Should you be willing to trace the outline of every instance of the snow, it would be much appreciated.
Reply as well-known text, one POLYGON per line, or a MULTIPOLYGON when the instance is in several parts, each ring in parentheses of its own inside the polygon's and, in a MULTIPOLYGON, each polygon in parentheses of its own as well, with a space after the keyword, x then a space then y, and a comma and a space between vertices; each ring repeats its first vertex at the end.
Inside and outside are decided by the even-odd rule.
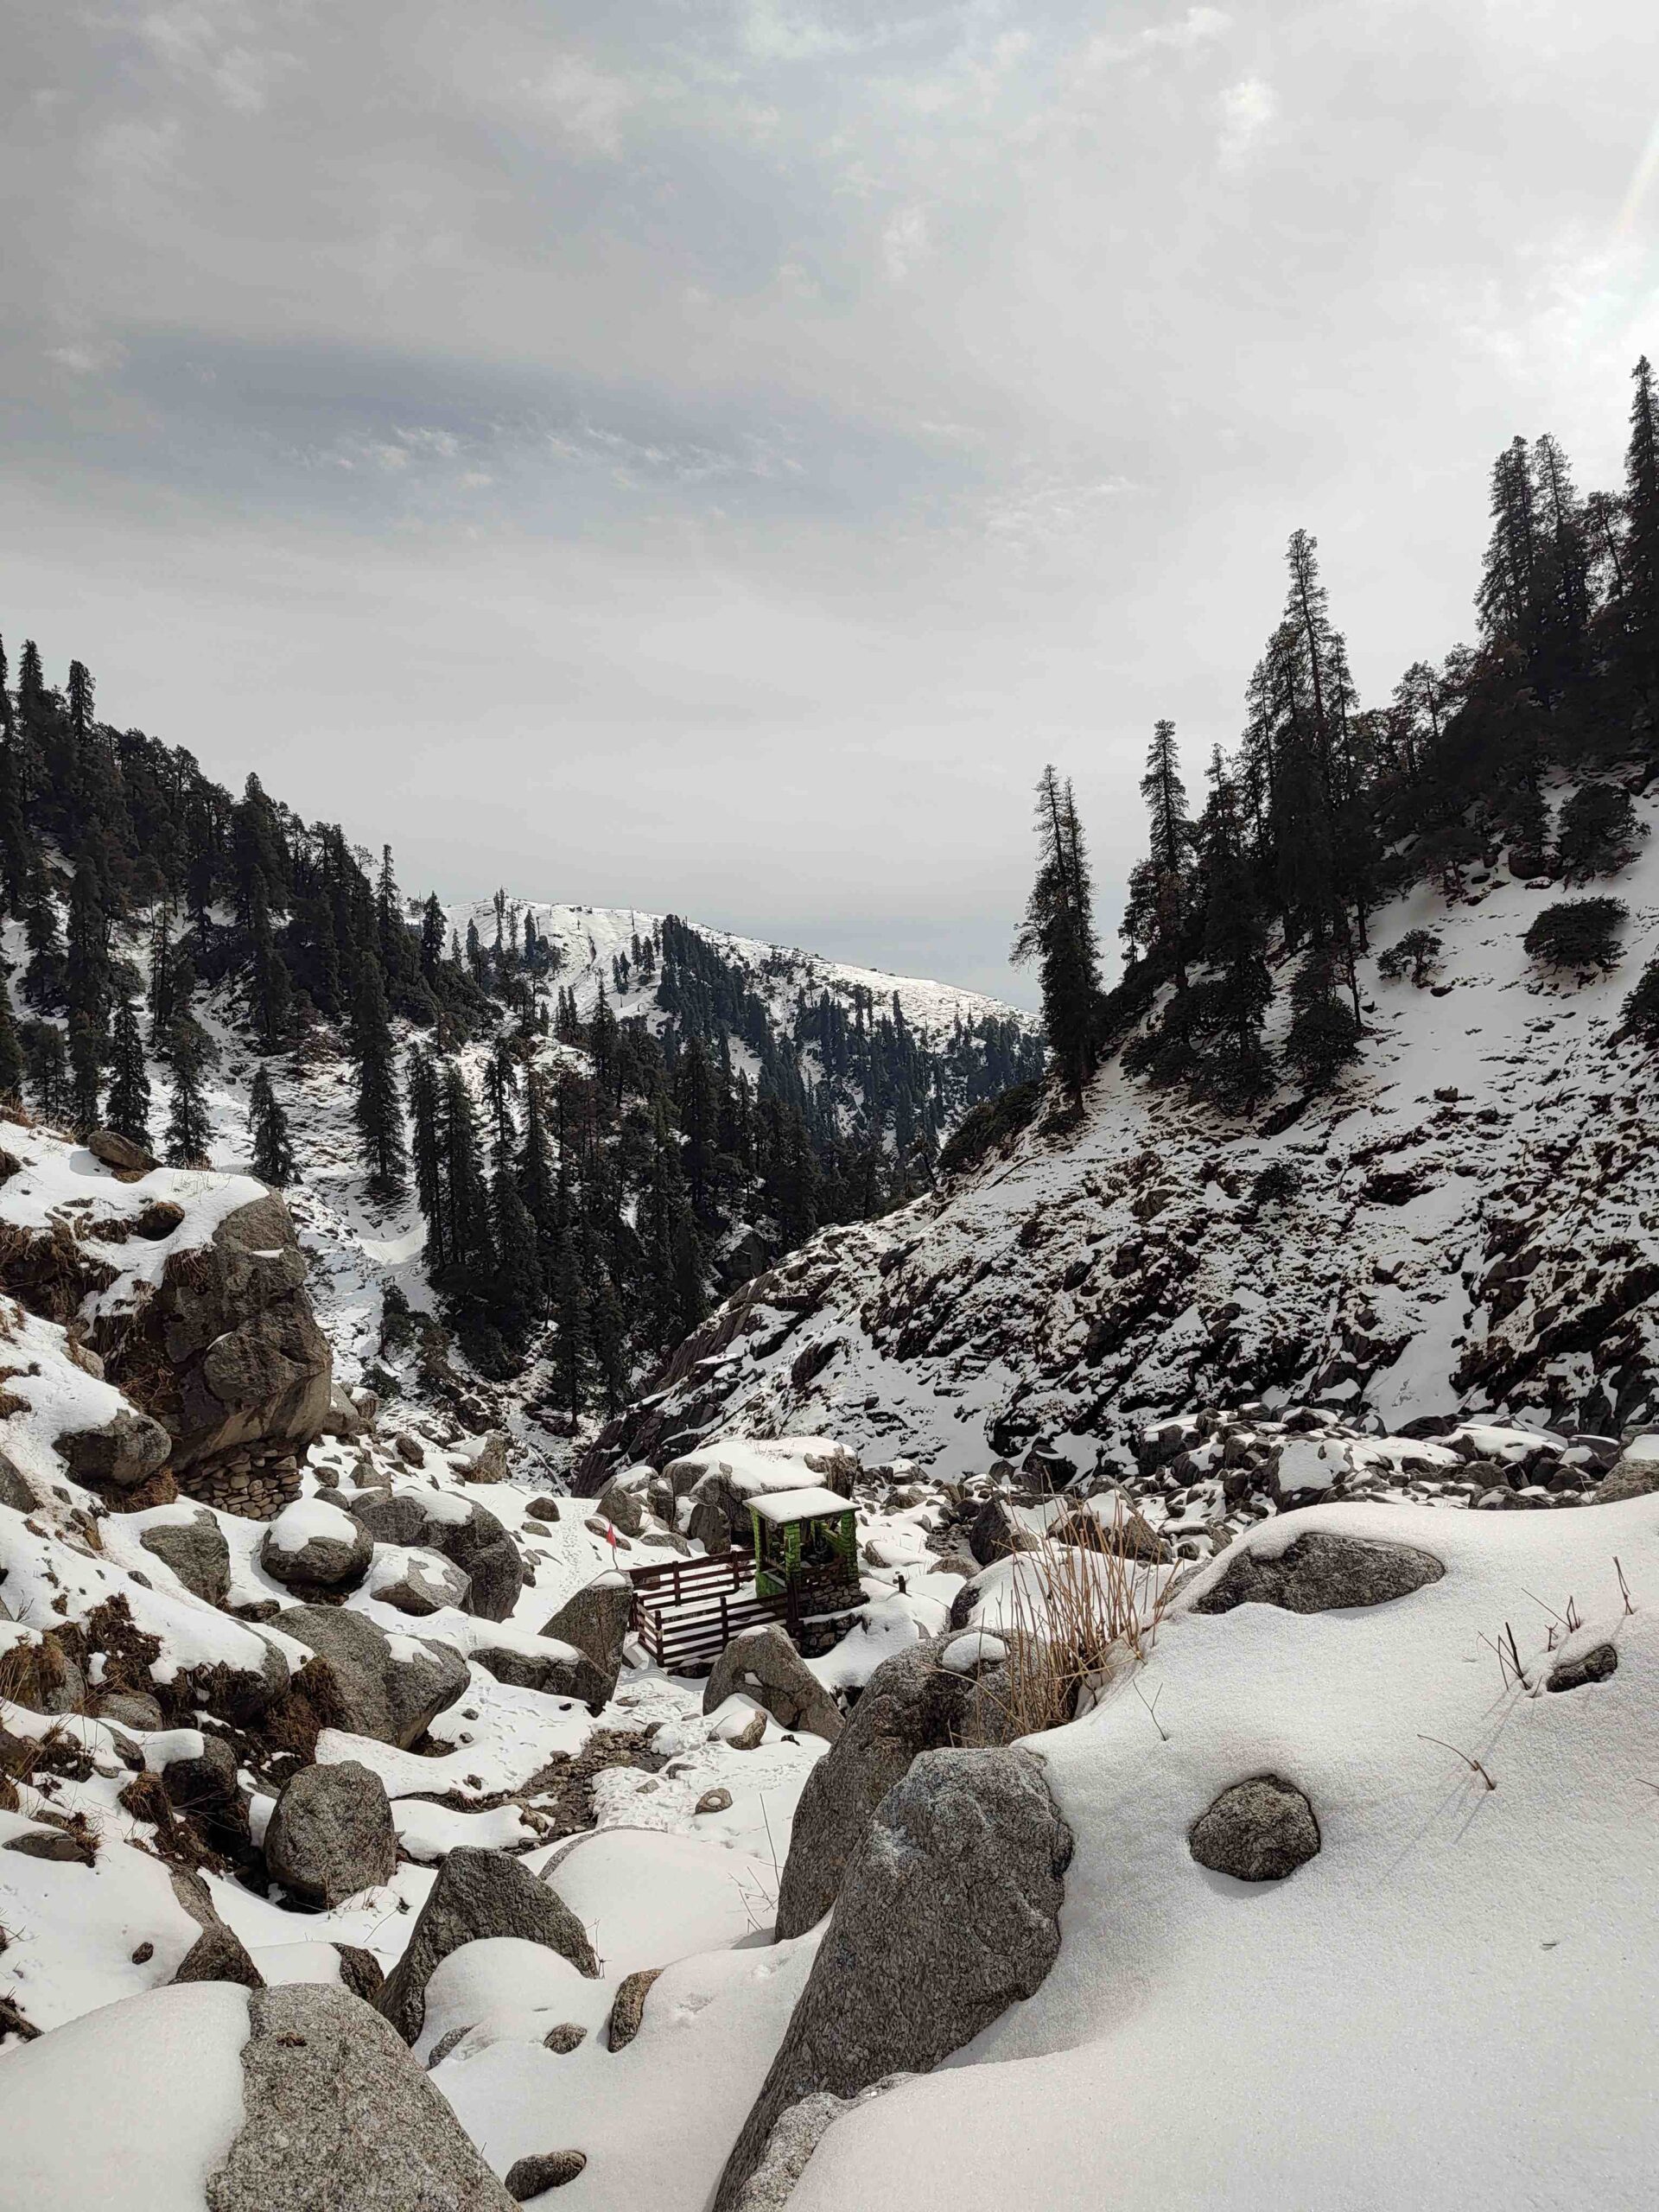
POLYGON ((810 1487, 786 1491, 768 1493, 751 1498, 752 1508, 765 1520, 779 1526, 825 1515, 840 1515, 851 1510, 851 1500, 824 1487, 810 1487))
POLYGON ((359 1527, 346 1511, 316 1498, 302 1498, 285 1506, 268 1525, 265 1540, 273 1548, 287 1555, 297 1554, 313 1541, 327 1541, 350 1546, 359 1538, 359 1527))
POLYGON ((207 2180, 224 2162, 243 2120, 241 2052, 248 2036, 248 1993, 230 1984, 207 1983, 158 1992, 138 2005, 130 1999, 86 2014, 51 2036, 15 2050, 0 2060, 0 2202, 11 2208, 124 2206, 147 2212, 202 2212, 207 2180))
POLYGON ((1651 2000, 1659 1878, 1652 1782, 1659 1774, 1659 1503, 1649 1498, 1592 1512, 1431 1516, 1408 1507, 1314 1508, 1251 1539, 1269 1549, 1310 1529, 1412 1543, 1443 1559, 1445 1579, 1395 1604, 1306 1617, 1258 1605, 1207 1618, 1179 1599, 1135 1688, 1122 1682, 1089 1717, 1035 1741, 1074 1837, 1058 1961, 1041 1988, 940 2069, 836 2122, 807 2167, 791 2212, 955 2212, 1004 2201, 1014 2174, 1023 2200, 1059 2212, 1101 2202, 1103 2146, 1109 2146, 1109 2201, 1127 2212, 1223 2203, 1246 2212, 1314 2203, 1340 2212, 1454 2204, 1476 2211, 1644 2202, 1659 2142, 1659 2019, 1651 2000), (1285 1776, 1310 1798, 1323 1850, 1287 1881, 1251 1885, 1199 1869, 1186 1850, 1187 1828, 1223 1788, 1263 1770, 1285 1776), (1618 1672, 1580 1691, 1540 1696, 1505 1681, 1484 1637, 1512 1621, 1529 1664, 1548 1650, 1548 1605, 1619 1610, 1614 1555, 1630 1575, 1638 1610, 1621 1619, 1618 1672), (1497 1786, 1490 1791, 1463 1755, 1480 1760, 1497 1786))
POLYGON ((527 1863, 544 1877, 585 1926, 607 1976, 616 1979, 635 1971, 771 1935, 779 1870, 772 1864, 721 1842, 645 1829, 607 1827, 556 1847, 552 1855, 531 1854, 527 1863))

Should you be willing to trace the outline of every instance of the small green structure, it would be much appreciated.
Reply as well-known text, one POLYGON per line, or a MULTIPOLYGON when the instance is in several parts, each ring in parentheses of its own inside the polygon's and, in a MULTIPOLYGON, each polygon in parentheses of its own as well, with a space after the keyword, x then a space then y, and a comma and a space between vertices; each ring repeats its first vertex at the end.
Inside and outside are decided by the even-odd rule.
POLYGON ((814 1487, 757 1496, 750 1500, 757 1595, 809 1600, 823 1596, 827 1600, 859 1590, 855 1509, 849 1500, 827 1488, 814 1487))

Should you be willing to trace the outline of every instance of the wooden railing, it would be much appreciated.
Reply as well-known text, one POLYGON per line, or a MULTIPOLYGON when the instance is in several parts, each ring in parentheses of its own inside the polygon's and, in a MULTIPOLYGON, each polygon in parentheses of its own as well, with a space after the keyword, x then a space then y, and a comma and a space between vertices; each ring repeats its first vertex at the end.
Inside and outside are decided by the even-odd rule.
POLYGON ((633 1586, 632 1627, 651 1662, 672 1673, 707 1671, 732 1637, 768 1622, 780 1622, 798 1640, 803 1621, 817 1612, 845 1611, 861 1602, 857 1588, 844 1580, 799 1582, 783 1594, 762 1596, 755 1591, 753 1559, 745 1551, 736 1550, 632 1570, 630 1579, 633 1586))

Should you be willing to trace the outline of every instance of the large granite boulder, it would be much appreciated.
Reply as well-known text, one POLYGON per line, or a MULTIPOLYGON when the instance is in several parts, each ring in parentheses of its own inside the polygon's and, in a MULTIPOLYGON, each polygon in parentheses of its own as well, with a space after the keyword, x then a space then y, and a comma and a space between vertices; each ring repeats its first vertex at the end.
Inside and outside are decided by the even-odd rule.
POLYGON ((541 1634, 584 1651, 613 1685, 622 1665, 624 1643, 632 1617, 632 1591, 629 1579, 619 1571, 607 1571, 576 1591, 543 1626, 541 1634))
POLYGON ((1267 1604, 1300 1613, 1370 1606, 1407 1596, 1442 1578, 1445 1569, 1439 1559, 1421 1549, 1389 1541, 1312 1532, 1295 1538, 1283 1551, 1271 1557, 1255 1548, 1236 1548, 1223 1561, 1220 1573, 1191 1599, 1193 1612, 1219 1614, 1246 1604, 1267 1604))
POLYGON ((134 1516, 142 1548, 162 1561, 193 1594, 218 1607, 228 1598, 231 1584, 231 1560, 228 1542, 214 1515, 206 1508, 179 1503, 134 1516))
POLYGON ((264 1843, 270 1875, 300 1900, 329 1908, 391 1880, 397 1865, 397 1840, 390 1802, 381 1778, 355 1760, 302 1768, 284 1786, 270 1818, 264 1843))
POLYGON ((245 1445, 284 1443, 301 1449, 321 1433, 329 1411, 332 1356, 314 1315, 306 1287, 307 1268, 287 1208, 276 1192, 268 1193, 227 1213, 207 1242, 168 1256, 156 1295, 95 1344, 105 1354, 107 1375, 170 1432, 175 1470, 245 1445))
POLYGON ((812 1768, 800 1798, 779 1891, 776 1929, 779 1940, 788 1940, 814 1926, 834 1904, 849 1861, 867 1834, 880 1802, 923 1751, 955 1745, 992 1746, 1011 1741, 1015 1732, 1001 1668, 979 1664, 980 1652, 1000 1653, 1001 1644, 970 1633, 922 1642, 884 1662, 875 1671, 827 1755, 812 1768))
POLYGON ((367 1573, 375 1542, 366 1528, 346 1511, 315 1498, 296 1500, 283 1509, 265 1528, 259 1547, 259 1566, 274 1580, 300 1591, 353 1589, 367 1573))
POLYGON ((926 1751, 882 1802, 874 1821, 849 1863, 834 1914, 772 2068, 724 2170, 712 2212, 734 2212, 784 2113, 822 2092, 847 2100, 894 2072, 927 2072, 1041 1985, 1059 1951, 1059 1916, 1073 1840, 1051 1796, 1041 1760, 1025 1748, 926 1751))
POLYGON ((354 1492, 350 1497, 350 1510, 377 1541, 404 1548, 434 1550, 452 1562, 469 1580, 465 1608, 476 1617, 499 1622, 509 1618, 524 1582, 524 1567, 516 1543, 498 1517, 476 1501, 459 1499, 453 1492, 407 1490, 354 1492))
POLYGON ((436 1715, 464 1694, 471 1676, 466 1662, 454 1648, 435 1639, 402 1635, 391 1636, 362 1614, 342 1607, 302 1605, 285 1609, 273 1625, 326 1661, 340 1698, 342 1726, 351 1732, 406 1749, 416 1741, 436 1715))
POLYGON ((425 1988, 438 1963, 462 1945, 479 1939, 508 1936, 546 1945, 570 1961, 585 1977, 597 1977, 598 1965, 582 1925, 549 1885, 538 1880, 519 1860, 496 1851, 462 1846, 447 1853, 401 1956, 378 1999, 379 2009, 408 2044, 418 2039, 425 2021, 425 1988))
POLYGON ((842 1730, 842 1718, 835 1700, 812 1674, 785 1630, 773 1623, 732 1638, 717 1660, 705 1687, 703 1711, 712 1714, 734 1694, 745 1694, 764 1707, 785 1728, 806 1730, 833 1744, 842 1730))

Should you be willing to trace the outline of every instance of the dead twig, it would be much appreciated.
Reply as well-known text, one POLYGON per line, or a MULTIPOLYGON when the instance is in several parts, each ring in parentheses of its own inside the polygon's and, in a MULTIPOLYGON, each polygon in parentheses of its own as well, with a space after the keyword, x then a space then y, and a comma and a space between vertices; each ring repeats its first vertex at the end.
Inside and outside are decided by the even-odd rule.
POLYGON ((1488 1791, 1495 1791, 1497 1786, 1495 1781, 1479 1760, 1444 1740, 1419 1732, 1419 1739, 1446 1750, 1465 1764, 1482 1779, 1488 1791))

